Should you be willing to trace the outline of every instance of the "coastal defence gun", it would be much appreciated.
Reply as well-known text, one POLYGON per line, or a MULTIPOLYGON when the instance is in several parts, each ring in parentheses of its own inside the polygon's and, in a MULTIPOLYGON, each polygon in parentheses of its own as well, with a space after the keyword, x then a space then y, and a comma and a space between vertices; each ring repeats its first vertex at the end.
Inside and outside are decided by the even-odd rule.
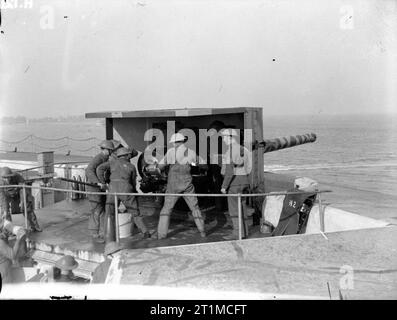
MULTIPOLYGON (((166 173, 160 172, 156 165, 149 164, 145 162, 144 157, 142 152, 137 162, 138 166, 138 170, 142 178, 140 189, 144 192, 165 192, 165 185, 167 181, 167 177, 166 173)), ((259 149, 259 152, 267 153, 293 147, 309 143, 312 143, 316 141, 316 136, 313 132, 308 134, 277 138, 264 140, 259 142, 257 141, 253 142, 252 149, 259 149)), ((221 181, 217 182, 216 179, 222 179, 219 174, 214 176, 214 170, 210 171, 207 167, 203 169, 197 167, 193 169, 193 180, 196 190, 201 190, 203 189, 201 184, 214 184, 218 186, 218 188, 212 186, 212 191, 219 193, 220 189, 221 181), (208 176, 208 180, 204 178, 208 176)), ((218 164, 219 168, 222 164, 218 164)))
MULTIPOLYGON (((287 178, 283 175, 276 175, 264 172, 264 153, 270 152, 314 142, 316 141, 316 135, 312 133, 281 138, 269 139, 263 139, 263 117, 264 113, 263 108, 237 107, 229 108, 204 108, 145 110, 110 112, 87 113, 85 118, 105 118, 106 128, 106 139, 119 139, 124 144, 143 152, 154 141, 146 136, 148 130, 153 129, 158 130, 164 133, 164 149, 171 134, 182 129, 190 129, 196 133, 199 141, 199 129, 214 129, 219 132, 224 127, 239 129, 243 139, 245 130, 250 130, 252 146, 252 170, 249 176, 250 186, 252 191, 265 184, 266 192, 290 189, 293 185, 294 177, 287 178), (168 122, 174 123, 174 132, 168 132, 168 122)), ((166 173, 160 173, 144 161, 142 153, 133 159, 140 175, 142 192, 163 192, 166 181, 166 173)), ((210 164, 206 169, 196 168, 192 174, 197 193, 219 193, 221 177, 220 172, 220 163, 216 164, 210 164)), ((217 152, 212 152, 210 157, 219 157, 222 153, 222 140, 219 136, 217 152)), ((198 142, 196 147, 202 147, 198 142)))
POLYGON ((269 139, 259 142, 255 142, 253 148, 259 148, 263 149, 263 153, 268 153, 270 152, 292 147, 297 146, 308 143, 312 143, 316 141, 316 134, 312 133, 300 135, 278 138, 273 139, 269 139))

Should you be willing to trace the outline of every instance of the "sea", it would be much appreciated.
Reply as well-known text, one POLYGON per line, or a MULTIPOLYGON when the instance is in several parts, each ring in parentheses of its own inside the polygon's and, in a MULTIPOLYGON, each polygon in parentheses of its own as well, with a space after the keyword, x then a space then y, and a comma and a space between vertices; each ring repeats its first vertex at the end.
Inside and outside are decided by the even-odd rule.
MULTIPOLYGON (((268 116, 264 114, 264 138, 267 139, 314 132, 317 136, 316 142, 292 148, 271 152, 264 155, 265 171, 308 177, 318 181, 322 189, 328 189, 333 191, 324 195, 324 201, 333 206, 363 215, 392 222, 397 224, 397 115, 374 114, 368 115, 328 115, 268 116)), ((35 152, 53 149, 56 153, 66 153, 70 150, 71 154, 93 156, 98 150, 96 146, 105 136, 105 126, 103 121, 89 119, 80 121, 66 122, 35 122, 1 125, 0 138, 0 150, 5 151, 13 150, 35 152)))

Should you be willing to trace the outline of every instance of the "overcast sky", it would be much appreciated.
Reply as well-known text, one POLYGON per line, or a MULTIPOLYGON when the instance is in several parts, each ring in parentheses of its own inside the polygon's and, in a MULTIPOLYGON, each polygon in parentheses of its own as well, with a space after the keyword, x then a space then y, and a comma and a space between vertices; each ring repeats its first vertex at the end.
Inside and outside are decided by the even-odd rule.
MULTIPOLYGON (((219 107, 236 106, 262 106, 268 114, 349 113, 396 112, 397 89, 396 1, 330 1, 308 0, 304 1, 166 0, 113 1, 91 0, 77 1, 29 0, 26 8, 3 8, 0 38, 0 116, 24 115, 30 117, 55 116, 107 110, 130 110, 148 108, 219 107)), ((18 6, 24 6, 24 0, 18 0, 18 6)))

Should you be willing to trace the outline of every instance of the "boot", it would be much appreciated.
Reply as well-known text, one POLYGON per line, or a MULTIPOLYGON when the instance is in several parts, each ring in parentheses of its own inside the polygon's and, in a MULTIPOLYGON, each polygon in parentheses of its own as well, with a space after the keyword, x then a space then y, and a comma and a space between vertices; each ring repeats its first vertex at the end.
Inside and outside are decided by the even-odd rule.
POLYGON ((30 226, 29 229, 31 232, 42 232, 42 230, 39 225, 36 217, 34 213, 31 213, 31 215, 29 223, 30 226))

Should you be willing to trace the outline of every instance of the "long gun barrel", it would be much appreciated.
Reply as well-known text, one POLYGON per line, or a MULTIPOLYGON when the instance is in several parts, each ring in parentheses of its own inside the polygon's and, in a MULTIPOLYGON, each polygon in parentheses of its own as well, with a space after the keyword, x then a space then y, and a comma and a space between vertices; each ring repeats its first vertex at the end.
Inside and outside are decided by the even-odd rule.
POLYGON ((311 143, 316 141, 316 134, 312 133, 308 133, 308 134, 285 137, 272 139, 268 139, 257 143, 258 148, 263 148, 263 153, 266 153, 279 150, 296 146, 308 143, 311 143))

